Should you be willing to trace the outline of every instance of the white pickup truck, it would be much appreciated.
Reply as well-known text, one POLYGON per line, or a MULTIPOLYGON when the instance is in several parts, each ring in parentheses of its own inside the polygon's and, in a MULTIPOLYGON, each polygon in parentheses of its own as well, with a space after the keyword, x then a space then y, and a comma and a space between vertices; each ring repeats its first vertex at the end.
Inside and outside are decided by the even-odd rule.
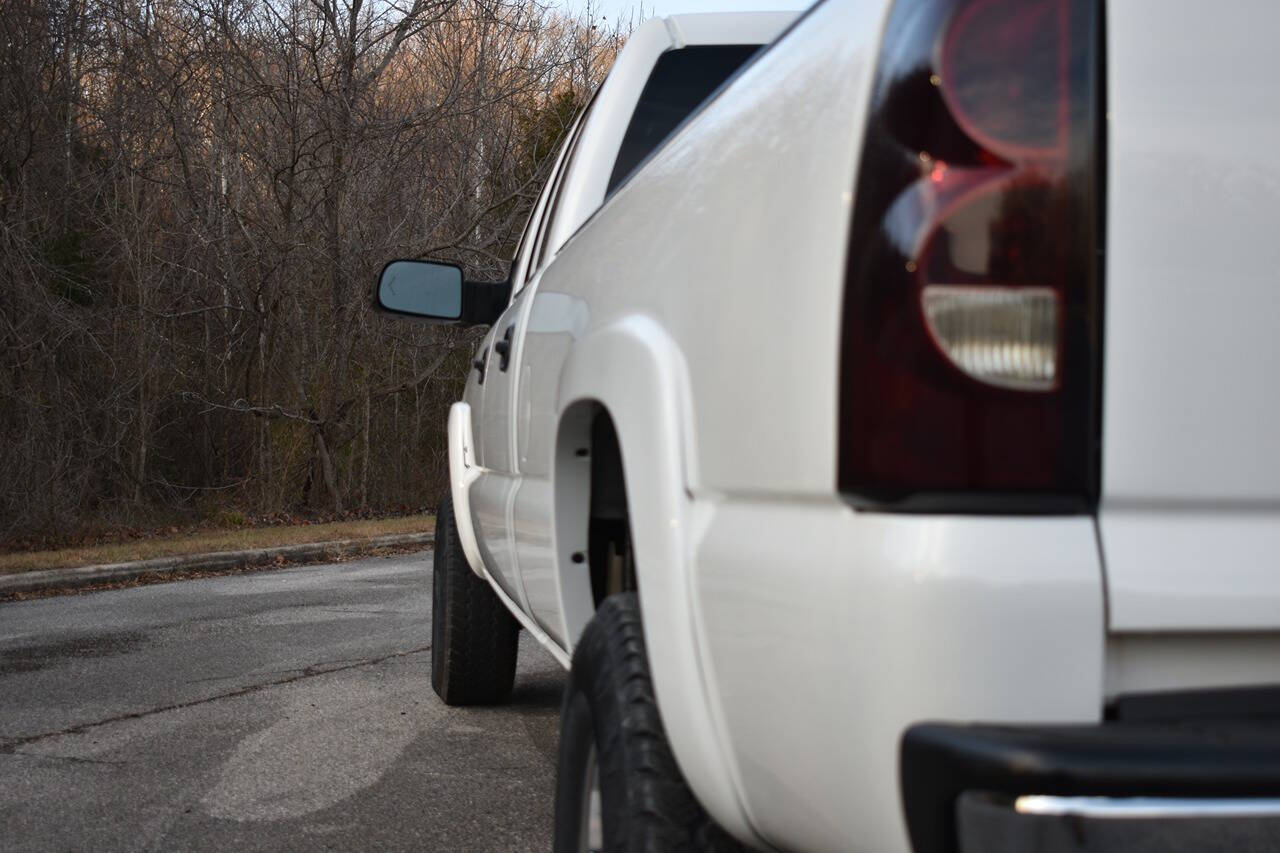
POLYGON ((450 426, 451 495, 440 508, 435 566, 433 685, 447 703, 498 702, 512 686, 518 623, 570 669, 561 729, 556 815, 557 850, 673 850, 744 845, 792 850, 985 851, 1280 849, 1280 264, 1280 115, 1271 60, 1280 4, 1130 0, 823 0, 750 61, 636 168, 617 166, 642 106, 615 109, 614 90, 637 90, 631 50, 649 50, 653 73, 687 46, 685 18, 642 27, 573 131, 504 286, 469 283, 450 265, 396 261, 383 272, 378 303, 399 313, 492 325, 450 426))

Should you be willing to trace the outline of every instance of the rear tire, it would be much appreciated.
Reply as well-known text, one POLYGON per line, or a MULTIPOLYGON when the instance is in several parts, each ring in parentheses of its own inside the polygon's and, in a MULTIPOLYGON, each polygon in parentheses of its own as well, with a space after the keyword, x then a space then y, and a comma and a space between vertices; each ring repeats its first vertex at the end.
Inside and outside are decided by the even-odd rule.
POLYGON ((458 536, 451 495, 447 494, 441 502, 437 513, 434 555, 432 617, 432 687, 443 701, 450 706, 497 704, 508 696, 514 684, 519 625, 486 581, 477 576, 469 566, 458 536))
POLYGON ((712 822, 687 785, 672 754, 658 710, 648 664, 636 593, 630 592, 607 597, 585 629, 574 653, 562 711, 557 773, 554 850, 558 853, 583 853, 600 850, 616 853, 667 853, 674 851, 731 851, 744 849, 712 822))

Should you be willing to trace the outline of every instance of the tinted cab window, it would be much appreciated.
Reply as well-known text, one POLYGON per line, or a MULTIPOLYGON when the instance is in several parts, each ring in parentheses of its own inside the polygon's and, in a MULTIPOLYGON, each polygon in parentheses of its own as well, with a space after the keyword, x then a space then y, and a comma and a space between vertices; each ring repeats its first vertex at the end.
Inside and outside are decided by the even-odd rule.
POLYGON ((670 50, 659 58, 646 83, 626 131, 609 180, 606 194, 610 193, 620 184, 692 113, 759 49, 760 45, 703 45, 670 50))

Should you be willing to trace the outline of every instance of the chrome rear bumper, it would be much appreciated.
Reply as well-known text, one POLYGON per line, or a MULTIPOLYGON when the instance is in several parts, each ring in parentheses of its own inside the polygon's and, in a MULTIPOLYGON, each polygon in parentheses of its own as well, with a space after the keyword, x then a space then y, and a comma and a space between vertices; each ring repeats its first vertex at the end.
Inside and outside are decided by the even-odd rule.
POLYGON ((1119 853, 1123 851, 1159 851, 1163 853, 1201 853, 1209 851, 1273 851, 1280 845, 1280 798, 1235 799, 1063 797, 1005 797, 969 792, 960 795, 956 808, 958 849, 963 853, 1119 853))

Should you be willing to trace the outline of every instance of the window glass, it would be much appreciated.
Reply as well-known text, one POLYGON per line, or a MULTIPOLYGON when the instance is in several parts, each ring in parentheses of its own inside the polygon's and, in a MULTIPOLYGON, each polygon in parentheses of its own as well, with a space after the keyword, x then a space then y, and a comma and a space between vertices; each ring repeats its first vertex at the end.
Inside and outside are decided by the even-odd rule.
POLYGON ((546 240, 556 213, 565 177, 571 169, 578 140, 589 119, 599 91, 598 89, 588 103, 571 136, 565 143, 567 152, 558 172, 554 177, 552 186, 549 192, 549 200, 541 222, 535 258, 528 268, 528 275, 532 276, 541 266, 546 249, 546 240))
POLYGON ((535 203, 513 258, 513 299, 536 272, 537 264, 534 256, 537 245, 545 227, 556 189, 566 169, 569 158, 568 150, 573 146, 585 119, 581 114, 571 126, 555 165, 535 203), (514 275, 517 271, 521 272, 518 278, 514 275))
POLYGON ((659 58, 646 83, 626 131, 608 183, 606 196, 620 184, 690 115, 759 49, 760 45, 705 45, 687 47, 668 51, 659 58))
POLYGON ((536 200, 521 236, 512 260, 511 278, 514 289, 518 291, 523 285, 526 277, 523 271, 527 270, 527 265, 521 266, 522 260, 527 260, 526 256, 532 236, 536 229, 539 211, 536 200), (516 274, 519 270, 518 278, 516 274))

